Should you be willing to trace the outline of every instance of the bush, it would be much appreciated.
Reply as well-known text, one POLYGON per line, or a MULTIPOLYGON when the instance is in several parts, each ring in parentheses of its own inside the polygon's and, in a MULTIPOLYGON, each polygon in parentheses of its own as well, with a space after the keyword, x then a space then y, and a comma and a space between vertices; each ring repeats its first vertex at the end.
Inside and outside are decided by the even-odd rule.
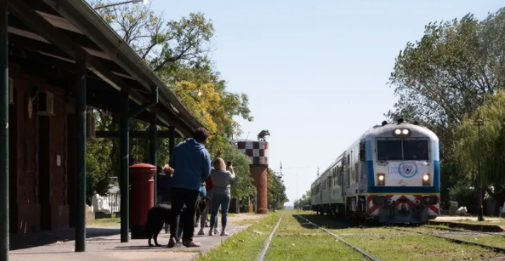
POLYGON ((457 201, 458 203, 458 207, 465 206, 466 206, 470 213, 470 209, 475 209, 476 202, 475 199, 475 191, 474 189, 470 189, 469 183, 465 181, 461 182, 456 183, 452 188, 449 188, 449 192, 450 200, 453 201, 457 201))

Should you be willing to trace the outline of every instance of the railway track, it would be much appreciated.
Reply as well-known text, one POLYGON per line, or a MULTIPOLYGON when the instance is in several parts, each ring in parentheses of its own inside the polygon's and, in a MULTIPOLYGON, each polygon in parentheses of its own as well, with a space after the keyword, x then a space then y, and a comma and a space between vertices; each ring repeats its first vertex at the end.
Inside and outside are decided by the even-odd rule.
POLYGON ((317 228, 322 230, 328 234, 334 237, 339 241, 345 244, 355 250, 361 253, 362 255, 371 260, 377 261, 381 260, 375 257, 374 257, 368 253, 354 245, 346 241, 339 236, 322 227, 321 227, 307 219, 303 217, 298 214, 296 214, 298 217, 304 220, 312 225, 317 228))
MULTIPOLYGON (((490 249, 496 252, 500 252, 505 253, 505 248, 478 243, 454 238, 443 236, 438 233, 434 232, 422 232, 416 231, 417 234, 423 235, 427 235, 447 240, 456 243, 461 244, 465 244, 477 246, 485 248, 490 249)), ((408 230, 399 228, 393 228, 400 231, 409 232, 408 230)))
POLYGON ((270 245, 270 243, 277 229, 280 224, 285 211, 281 214, 281 215, 276 225, 273 229, 266 241, 265 240, 264 246, 262 250, 258 256, 257 261, 263 261, 264 258, 266 253, 267 252, 270 245))
POLYGON ((429 225, 425 225, 425 227, 434 229, 439 230, 451 231, 466 235, 480 235, 478 234, 502 236, 505 237, 505 233, 501 232, 489 232, 475 231, 463 229, 459 229, 442 227, 438 227, 429 225))

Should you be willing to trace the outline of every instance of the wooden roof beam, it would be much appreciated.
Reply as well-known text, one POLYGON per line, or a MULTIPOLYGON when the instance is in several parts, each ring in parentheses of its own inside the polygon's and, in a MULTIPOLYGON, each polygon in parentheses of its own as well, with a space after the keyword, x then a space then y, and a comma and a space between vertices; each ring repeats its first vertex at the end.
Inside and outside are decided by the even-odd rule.
MULTIPOLYGON (((83 48, 79 46, 70 39, 62 32, 51 24, 38 13, 30 8, 24 1, 9 1, 9 11, 31 28, 38 32, 43 39, 58 47, 70 57, 75 60, 78 52, 87 52, 83 48)), ((120 91, 125 91, 129 94, 130 98, 138 104, 144 104, 147 100, 141 94, 134 90, 133 90, 117 76, 115 75, 93 57, 89 56, 87 60, 87 67, 97 75, 112 86, 120 91)))

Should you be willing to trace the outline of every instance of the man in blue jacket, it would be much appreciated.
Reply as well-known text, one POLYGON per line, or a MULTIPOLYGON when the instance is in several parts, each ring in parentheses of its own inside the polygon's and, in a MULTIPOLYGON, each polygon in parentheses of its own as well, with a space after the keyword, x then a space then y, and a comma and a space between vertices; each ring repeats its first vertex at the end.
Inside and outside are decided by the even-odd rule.
POLYGON ((175 246, 175 242, 177 223, 177 218, 181 213, 184 204, 186 209, 180 218, 185 220, 183 230, 183 245, 187 247, 200 247, 198 243, 193 242, 193 236, 195 225, 194 217, 196 210, 196 206, 202 183, 210 175, 211 167, 211 161, 209 153, 204 146, 209 136, 208 131, 203 128, 199 128, 194 131, 193 138, 186 139, 175 147, 170 158, 169 164, 174 170, 171 182, 172 206, 170 228, 170 238, 168 246, 170 248, 175 246))

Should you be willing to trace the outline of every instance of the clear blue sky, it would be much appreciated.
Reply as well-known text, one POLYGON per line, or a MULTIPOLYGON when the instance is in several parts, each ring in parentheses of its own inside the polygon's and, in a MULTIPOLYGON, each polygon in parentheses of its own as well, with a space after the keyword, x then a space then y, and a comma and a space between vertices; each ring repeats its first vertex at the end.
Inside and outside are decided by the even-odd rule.
POLYGON ((387 82, 393 67, 395 58, 408 41, 415 41, 421 39, 426 23, 459 18, 470 12, 482 19, 490 12, 496 12, 504 3, 498 0, 425 0, 421 1, 391 0, 381 1, 373 0, 351 1, 334 0, 318 1, 285 0, 279 1, 252 0, 226 1, 192 0, 182 1, 150 0, 155 11, 165 11, 165 16, 170 19, 178 19, 192 12, 202 12, 213 21, 216 31, 214 42, 216 51, 211 55, 231 91, 248 93, 250 100, 250 108, 255 120, 250 123, 239 119, 244 133, 243 138, 254 138, 263 129, 268 129, 272 136, 267 138, 270 146, 270 167, 278 172, 281 160, 283 166, 287 193, 291 203, 305 192, 316 177, 317 167, 323 170, 356 139, 370 127, 383 121, 383 114, 393 107, 396 100, 387 82))

